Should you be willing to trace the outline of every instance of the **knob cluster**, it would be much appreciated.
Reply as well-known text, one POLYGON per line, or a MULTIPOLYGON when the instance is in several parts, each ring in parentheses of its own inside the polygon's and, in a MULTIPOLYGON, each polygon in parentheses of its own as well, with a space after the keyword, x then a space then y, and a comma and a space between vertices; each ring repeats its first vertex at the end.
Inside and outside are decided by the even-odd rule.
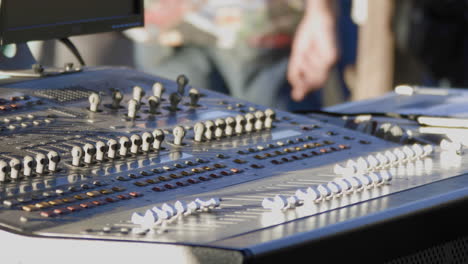
POLYGON ((171 222, 182 217, 191 215, 198 212, 207 211, 216 208, 220 206, 220 198, 211 198, 207 200, 203 200, 198 198, 190 202, 181 201, 177 201, 173 204, 165 203, 161 206, 156 206, 148 210, 143 214, 136 212, 133 213, 131 217, 131 222, 134 224, 142 226, 140 227, 149 228, 158 225, 171 222))
POLYGON ((336 164, 334 168, 335 174, 345 176, 357 175, 393 166, 397 166, 414 160, 423 158, 430 155, 433 151, 433 147, 430 145, 422 146, 419 144, 415 144, 411 146, 405 146, 400 148, 396 148, 392 150, 388 150, 382 153, 372 154, 365 157, 360 157, 354 160, 352 159, 348 160, 345 165, 336 164))
POLYGON ((219 118, 215 120, 208 120, 204 122, 198 122, 193 126, 194 134, 194 142, 210 141, 216 139, 220 139, 224 137, 230 137, 236 135, 240 135, 253 132, 267 130, 272 128, 275 116, 275 112, 270 109, 263 111, 257 111, 254 113, 248 113, 244 115, 238 115, 235 117, 219 118))
POLYGON ((98 141, 94 143, 87 143, 82 146, 74 146, 71 151, 72 160, 71 165, 78 167, 84 165, 90 165, 96 162, 104 162, 109 160, 111 161, 117 158, 123 158, 129 155, 137 155, 142 153, 144 154, 153 151, 157 151, 161 150, 161 145, 165 138, 164 131, 157 129, 152 132, 153 133, 145 132, 141 134, 133 134, 129 137, 123 136, 118 139, 110 139, 106 142, 102 141, 98 141))
MULTIPOLYGON (((145 89, 140 86, 133 86, 131 97, 127 104, 127 118, 132 119, 138 118, 137 117, 146 94, 145 89)), ((183 100, 186 88, 188 87, 189 80, 184 74, 177 77, 176 83, 177 85, 177 90, 168 96, 169 104, 168 110, 174 112, 179 110, 178 105, 183 100)), ((147 112, 152 115, 159 114, 159 109, 161 105, 162 101, 164 101, 163 96, 166 90, 162 82, 155 82, 152 87, 152 94, 147 97, 147 102, 149 108, 147 112)), ((88 110, 92 112, 99 112, 102 99, 99 93, 94 92, 89 95, 89 105, 88 110)), ((120 105, 124 98, 124 94, 117 89, 112 89, 112 95, 111 93, 112 103, 106 106, 112 109, 121 109, 120 105)), ((189 89, 189 101, 188 105, 192 107, 200 107, 198 103, 201 96, 200 92, 194 88, 189 89)))
POLYGON ((22 160, 18 158, 11 158, 8 162, 5 160, 0 160, 0 182, 4 182, 10 180, 17 180, 24 177, 30 177, 36 175, 43 175, 43 174, 56 172, 58 169, 58 165, 61 159, 59 153, 55 151, 50 151, 47 153, 37 153, 34 157, 28 155, 22 158, 22 160))
POLYGON ((383 170, 377 173, 373 172, 359 175, 342 177, 337 178, 327 183, 309 187, 305 189, 298 189, 293 196, 288 197, 281 195, 277 195, 273 198, 265 198, 262 202, 262 207, 271 210, 284 210, 293 208, 307 204, 316 203, 338 197, 363 191, 364 190, 378 187, 389 183, 393 178, 392 174, 385 170, 383 170))
POLYGON ((441 150, 458 154, 461 154, 463 151, 463 144, 459 142, 445 139, 442 139, 440 143, 440 146, 441 150))

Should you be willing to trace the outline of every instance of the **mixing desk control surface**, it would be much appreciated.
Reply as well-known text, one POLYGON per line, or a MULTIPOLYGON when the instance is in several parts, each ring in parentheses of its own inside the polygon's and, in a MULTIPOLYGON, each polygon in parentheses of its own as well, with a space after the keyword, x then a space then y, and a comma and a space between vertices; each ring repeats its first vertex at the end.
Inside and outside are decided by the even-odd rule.
POLYGON ((399 145, 357 132, 305 117, 270 109, 190 86, 189 80, 183 74, 174 82, 124 69, 91 69, 77 74, 5 85, 0 91, 0 138, 0 224, 4 230, 29 236, 154 242, 223 248, 241 251, 291 235, 308 232, 389 209, 385 196, 463 174, 465 170, 462 165, 463 154, 446 153, 426 144, 399 145), (300 219, 316 219, 279 235, 276 230, 270 235, 239 243, 235 239, 300 219), (447 159, 460 161, 447 163, 447 159))

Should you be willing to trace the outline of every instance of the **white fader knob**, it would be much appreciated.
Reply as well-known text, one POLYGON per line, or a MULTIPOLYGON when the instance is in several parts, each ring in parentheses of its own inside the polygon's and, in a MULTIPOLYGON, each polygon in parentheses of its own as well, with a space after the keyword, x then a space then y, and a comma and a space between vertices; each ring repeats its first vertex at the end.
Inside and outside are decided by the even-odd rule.
POLYGON ((174 142, 174 144, 179 146, 182 145, 182 142, 185 136, 186 131, 185 131, 184 127, 180 126, 176 126, 173 130, 174 142))
POLYGON ((130 152, 133 154, 138 154, 140 147, 142 144, 142 140, 140 136, 136 134, 135 134, 130 137, 131 144, 132 142, 130 152))
POLYGON ((212 140, 215 128, 215 125, 213 121, 209 120, 205 122, 205 138, 208 140, 212 140))
POLYGON ((251 113, 247 113, 245 116, 246 122, 245 127, 245 131, 248 133, 252 132, 254 128, 255 118, 255 116, 251 113))
POLYGON ((162 96, 165 90, 164 86, 160 82, 156 82, 156 84, 155 82, 152 88, 153 92, 153 95, 157 97, 162 98, 162 96))
POLYGON ((225 120, 226 125, 225 130, 226 137, 227 136, 231 136, 233 135, 236 124, 236 122, 234 118, 232 117, 227 117, 225 120))
POLYGON ((43 154, 42 153, 38 153, 35 158, 36 160, 36 173, 39 174, 43 174, 47 165, 48 161, 47 157, 43 154))
POLYGON ((153 149, 155 150, 159 150, 161 149, 161 145, 165 138, 165 136, 164 132, 160 129, 155 129, 152 134, 153 134, 154 140, 153 145, 153 149))
POLYGON ((108 150, 107 155, 108 153, 108 158, 113 159, 116 157, 117 152, 119 148, 119 146, 118 142, 114 139, 109 139, 107 142, 108 150))
POLYGON ((222 137, 224 133, 225 127, 226 129, 226 124, 224 119, 219 118, 215 120, 215 127, 216 125, 215 132, 215 137, 218 139, 222 138, 222 137))
POLYGON ((72 159, 72 165, 75 166, 80 166, 82 155, 83 157, 83 149, 79 146, 74 146, 72 149, 71 153, 72 159))
POLYGON ((236 126, 236 120, 232 117, 228 117, 225 119, 226 125, 226 129, 224 131, 225 135, 229 137, 233 135, 234 134, 234 130, 236 126))
POLYGON ((128 103, 128 111, 127 116, 132 119, 136 118, 138 109, 138 104, 139 104, 137 100, 133 99, 130 99, 128 103))
POLYGON ((272 109, 269 108, 265 110, 264 113, 266 117, 267 118, 271 118, 273 122, 276 118, 276 112, 272 109))
POLYGON ((263 130, 265 118, 265 115, 263 111, 256 111, 255 114, 256 121, 255 122, 255 129, 256 131, 260 131, 263 130))
POLYGON ((137 101, 139 103, 140 103, 142 98, 144 97, 145 93, 144 89, 139 86, 134 86, 133 89, 133 94, 132 92, 133 98, 133 99, 137 101))
POLYGON ((108 150, 108 146, 103 141, 99 141, 95 143, 96 151, 96 160, 101 161, 103 161, 108 150))
POLYGON ((119 152, 120 156, 124 157, 127 156, 128 151, 131 146, 131 143, 128 137, 124 136, 121 136, 119 140, 120 147, 119 148, 119 152))
POLYGON ((151 148, 151 146, 154 141, 154 137, 151 133, 147 132, 144 132, 142 135, 142 151, 147 152, 149 152, 151 148))
POLYGON ((84 162, 87 164, 91 164, 93 161, 96 153, 96 149, 95 146, 89 143, 88 143, 83 146, 84 153, 84 162))
POLYGON ((194 141, 199 142, 201 142, 203 137, 203 135, 205 131, 205 125, 201 122, 197 122, 194 126, 194 141))
POLYGON ((60 158, 59 154, 55 151, 50 151, 47 153, 48 161, 48 169, 50 172, 54 172, 57 171, 57 167, 59 162, 60 162, 60 158))
POLYGON ((7 179, 8 173, 10 172, 10 168, 8 164, 8 163, 3 160, 0 160, 0 182, 5 182, 7 179))
POLYGON ((14 158, 12 159, 11 159, 9 163, 10 171, 10 178, 14 180, 18 179, 20 175, 20 170, 21 172, 22 166, 21 161, 18 159, 14 158))
POLYGON ((198 102, 200 98, 200 94, 198 90, 194 88, 191 88, 189 91, 190 102, 190 106, 192 107, 196 107, 198 106, 198 102))
POLYGON ((241 134, 244 132, 244 127, 246 123, 245 117, 242 115, 237 115, 235 119, 236 119, 236 123, 235 130, 236 134, 240 135, 241 134))
POLYGON ((28 177, 32 176, 32 173, 35 167, 36 167, 36 163, 34 158, 28 155, 29 156, 25 156, 23 160, 23 172, 24 176, 28 177))
POLYGON ((99 110, 99 106, 101 102, 101 98, 99 94, 97 93, 91 93, 89 97, 89 101, 90 105, 89 110, 92 112, 97 112, 99 110))

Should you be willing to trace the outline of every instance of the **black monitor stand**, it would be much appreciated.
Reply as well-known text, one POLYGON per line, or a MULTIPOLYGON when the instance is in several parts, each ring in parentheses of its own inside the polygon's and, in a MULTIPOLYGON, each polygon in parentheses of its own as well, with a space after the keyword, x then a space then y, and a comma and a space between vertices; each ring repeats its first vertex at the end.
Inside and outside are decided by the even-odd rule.
POLYGON ((82 67, 75 67, 71 64, 66 65, 62 68, 44 68, 38 64, 31 52, 27 44, 23 43, 21 44, 13 44, 4 46, 0 46, 0 79, 6 79, 10 80, 30 78, 41 78, 43 77, 74 73, 82 71, 82 67))

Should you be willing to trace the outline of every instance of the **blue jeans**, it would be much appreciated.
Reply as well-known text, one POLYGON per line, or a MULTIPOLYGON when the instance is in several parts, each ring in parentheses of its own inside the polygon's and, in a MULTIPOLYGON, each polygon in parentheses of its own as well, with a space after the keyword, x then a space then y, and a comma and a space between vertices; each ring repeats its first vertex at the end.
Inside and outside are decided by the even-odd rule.
POLYGON ((267 106, 290 111, 305 110, 311 110, 320 108, 320 91, 309 96, 301 103, 293 102, 290 96, 291 88, 286 78, 289 50, 276 50, 255 48, 239 45, 231 49, 221 49, 212 47, 189 45, 176 48, 163 47, 158 45, 142 44, 136 44, 135 48, 136 64, 140 70, 159 76, 171 79, 175 79, 180 74, 187 75, 193 88, 199 87, 229 94, 234 97, 267 106))

